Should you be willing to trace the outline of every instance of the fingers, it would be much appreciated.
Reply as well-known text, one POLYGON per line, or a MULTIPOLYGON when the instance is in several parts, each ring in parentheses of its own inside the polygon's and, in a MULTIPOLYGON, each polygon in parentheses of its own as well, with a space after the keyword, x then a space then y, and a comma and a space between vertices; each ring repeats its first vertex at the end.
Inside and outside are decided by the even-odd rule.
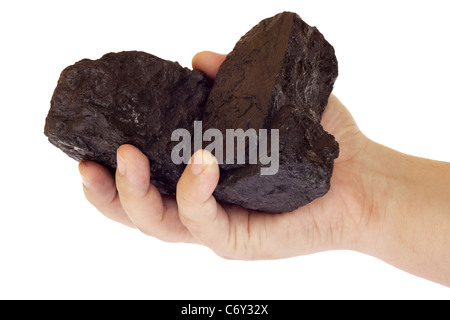
POLYGON ((227 244, 229 233, 229 222, 228 217, 224 210, 216 201, 212 194, 219 181, 219 168, 216 160, 212 154, 205 150, 198 150, 191 159, 177 185, 177 190, 176 195, 178 206, 179 216, 181 221, 198 241, 217 252, 223 251, 223 247, 227 244))
POLYGON ((123 209, 118 196, 113 176, 106 168, 95 162, 82 160, 79 164, 79 169, 83 182, 83 188, 85 195, 89 202, 95 206, 102 214, 111 219, 130 227, 135 227, 123 209))
POLYGON ((164 241, 175 242, 181 241, 186 242, 195 242, 193 237, 179 219, 175 200, 169 197, 163 198, 155 186, 150 183, 150 165, 146 156, 136 148, 130 145, 122 145, 117 152, 117 162, 116 183, 117 189, 120 195, 120 200, 125 211, 132 222, 143 232, 149 235, 154 236, 164 241))
POLYGON ((210 51, 204 51, 198 53, 193 57, 192 62, 193 69, 199 70, 205 73, 210 80, 214 81, 217 73, 221 64, 222 64, 225 59, 227 55, 215 53, 210 51))

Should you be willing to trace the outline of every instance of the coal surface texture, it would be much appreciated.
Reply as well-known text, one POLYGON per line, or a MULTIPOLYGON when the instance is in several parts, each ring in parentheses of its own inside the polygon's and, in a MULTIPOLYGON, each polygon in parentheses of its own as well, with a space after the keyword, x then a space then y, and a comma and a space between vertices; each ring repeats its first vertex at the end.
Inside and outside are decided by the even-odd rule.
POLYGON ((77 160, 83 159, 96 161, 112 170, 116 169, 116 151, 121 144, 132 144, 141 150, 151 161, 151 180, 162 193, 175 194, 176 184, 184 168, 180 165, 175 165, 171 160, 171 150, 178 142, 171 142, 171 133, 178 128, 185 128, 193 133, 192 124, 194 120, 200 120, 206 100, 210 91, 211 85, 203 73, 181 67, 178 63, 164 60, 147 53, 135 51, 110 53, 97 60, 84 59, 63 70, 51 100, 51 107, 47 117, 44 132, 48 137, 49 141, 71 157, 77 160))
POLYGON ((151 180, 163 194, 174 194, 177 182, 185 165, 174 165, 171 160, 171 150, 178 142, 171 142, 171 135, 174 129, 185 128, 192 133, 194 120, 203 120, 203 131, 209 128, 219 128, 225 137, 225 129, 278 129, 280 138, 279 151, 279 170, 277 174, 260 176, 261 165, 221 164, 221 179, 214 193, 218 201, 240 205, 249 209, 275 213, 294 210, 325 194, 329 190, 334 160, 339 154, 338 143, 319 124, 337 75, 337 62, 333 48, 317 29, 308 25, 295 13, 285 12, 262 21, 241 38, 220 68, 213 89, 203 73, 183 68, 177 63, 164 60, 143 52, 110 53, 95 61, 85 59, 64 69, 53 95, 44 131, 50 142, 75 159, 93 160, 113 170, 116 168, 116 150, 121 144, 128 143, 137 147, 151 160, 151 180))
POLYGON ((338 157, 339 147, 333 136, 324 131, 320 123, 321 117, 338 74, 337 61, 333 48, 316 28, 308 25, 296 13, 284 12, 273 17, 263 20, 240 39, 219 69, 214 86, 207 101, 203 118, 204 131, 210 128, 218 128, 224 133, 226 128, 258 129, 279 129, 279 171, 276 175, 260 176, 260 165, 247 165, 225 164, 221 165, 221 181, 214 194, 218 200, 235 203, 247 208, 270 212, 278 212, 291 211, 327 193, 329 191, 334 159, 338 157))

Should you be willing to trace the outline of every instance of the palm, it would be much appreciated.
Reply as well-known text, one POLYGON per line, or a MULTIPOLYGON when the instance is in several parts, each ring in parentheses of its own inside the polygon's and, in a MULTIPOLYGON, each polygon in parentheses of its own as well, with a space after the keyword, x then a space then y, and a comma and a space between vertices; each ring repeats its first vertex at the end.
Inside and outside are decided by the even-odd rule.
POLYGON ((364 203, 364 196, 359 176, 352 166, 353 161, 364 147, 364 139, 351 115, 335 96, 331 95, 328 105, 323 115, 322 124, 325 130, 334 135, 340 145, 340 155, 336 161, 329 192, 324 196, 303 207, 292 212, 275 215, 247 210, 233 206, 225 206, 230 225, 229 231, 236 234, 230 235, 230 239, 235 239, 230 246, 233 250, 229 254, 234 257, 261 258, 282 258, 302 254, 311 253, 328 245, 330 250, 333 243, 340 243, 344 228, 348 228, 361 221, 364 203), (286 248, 276 252, 270 248, 286 248))

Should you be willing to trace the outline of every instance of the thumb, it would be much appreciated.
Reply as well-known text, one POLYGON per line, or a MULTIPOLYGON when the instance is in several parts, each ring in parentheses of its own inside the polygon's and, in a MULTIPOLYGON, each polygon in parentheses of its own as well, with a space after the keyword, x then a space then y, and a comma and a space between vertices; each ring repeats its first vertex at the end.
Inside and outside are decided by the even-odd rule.
POLYGON ((216 251, 221 251, 220 249, 226 241, 228 234, 228 230, 229 222, 228 217, 224 210, 216 201, 212 194, 218 183, 220 174, 218 165, 214 156, 209 152, 205 150, 198 150, 192 157, 177 185, 176 197, 177 201, 180 220, 197 240, 216 251))

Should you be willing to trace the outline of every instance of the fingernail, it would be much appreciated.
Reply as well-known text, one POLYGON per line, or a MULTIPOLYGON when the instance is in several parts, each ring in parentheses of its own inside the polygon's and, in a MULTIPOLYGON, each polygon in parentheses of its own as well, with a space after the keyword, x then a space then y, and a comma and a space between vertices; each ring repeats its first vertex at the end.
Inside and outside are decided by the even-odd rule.
POLYGON ((81 160, 79 164, 79 170, 82 182, 82 184, 83 184, 85 188, 89 188, 90 186, 89 182, 85 177, 82 172, 82 168, 84 165, 83 160, 81 160))
POLYGON ((201 174, 204 170, 206 166, 204 163, 197 163, 194 161, 195 162, 191 164, 191 170, 192 174, 196 176, 201 174))
POLYGON ((200 175, 203 171, 205 167, 205 164, 191 164, 191 171, 193 175, 200 175))
POLYGON ((89 182, 87 181, 83 175, 81 175, 82 183, 83 184, 85 188, 89 188, 90 186, 89 182))
POLYGON ((126 174, 127 168, 127 162, 121 157, 120 153, 117 153, 117 169, 119 173, 119 174, 124 175, 126 174))
POLYGON ((190 165, 191 167, 191 171, 193 175, 199 175, 204 171, 207 166, 208 165, 212 164, 217 163, 217 162, 214 156, 210 153, 206 151, 200 150, 199 149, 190 160, 194 159, 190 165))

